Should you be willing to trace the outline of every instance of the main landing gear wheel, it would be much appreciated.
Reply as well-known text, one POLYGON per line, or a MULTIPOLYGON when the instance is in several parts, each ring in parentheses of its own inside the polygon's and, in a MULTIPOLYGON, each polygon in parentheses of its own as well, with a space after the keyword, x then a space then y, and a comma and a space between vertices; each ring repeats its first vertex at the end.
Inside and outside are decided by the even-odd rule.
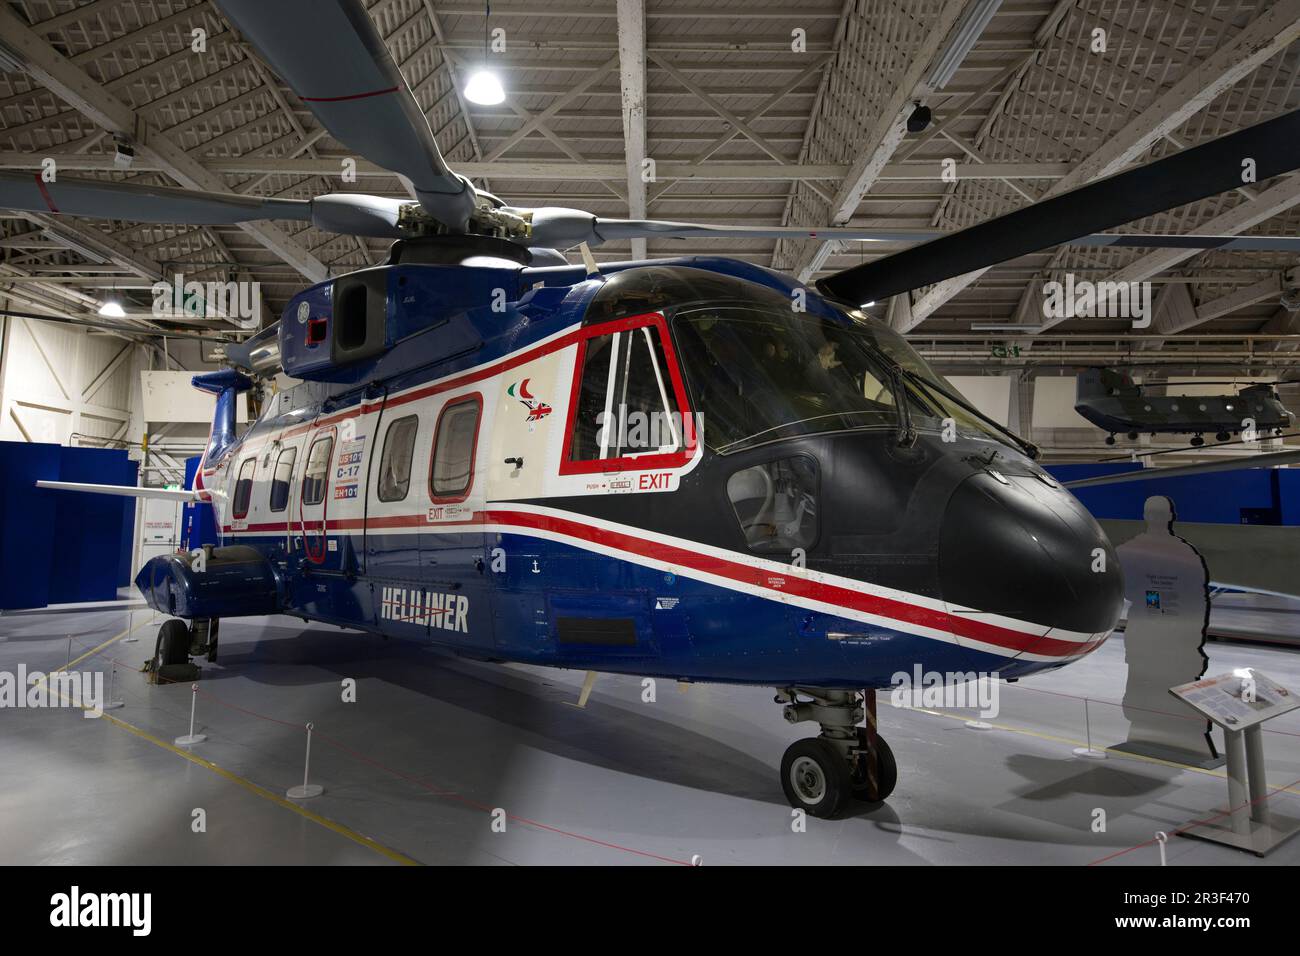
POLYGON ((834 745, 819 738, 807 738, 796 742, 787 749, 781 761, 781 780, 784 792, 790 805, 820 819, 833 817, 842 809, 853 788, 849 767, 834 745))
POLYGON ((858 800, 872 802, 882 802, 888 799, 897 785, 898 777, 898 767, 893 753, 885 739, 877 734, 875 738, 876 784, 876 797, 871 796, 868 777, 868 748, 865 728, 859 731, 859 750, 850 774, 851 784, 851 795, 858 800))
POLYGON ((158 670, 163 666, 189 663, 190 632, 184 621, 173 618, 163 623, 160 628, 155 656, 155 666, 158 670))
POLYGON ((791 806, 821 818, 833 817, 843 809, 850 799, 878 802, 888 799, 897 784, 898 770, 894 755, 886 742, 877 734, 872 748, 868 747, 867 729, 862 722, 875 727, 875 690, 858 691, 799 686, 778 689, 776 702, 784 704, 783 713, 788 722, 816 721, 822 729, 819 736, 798 741, 790 746, 783 757, 780 772, 782 788, 791 806))

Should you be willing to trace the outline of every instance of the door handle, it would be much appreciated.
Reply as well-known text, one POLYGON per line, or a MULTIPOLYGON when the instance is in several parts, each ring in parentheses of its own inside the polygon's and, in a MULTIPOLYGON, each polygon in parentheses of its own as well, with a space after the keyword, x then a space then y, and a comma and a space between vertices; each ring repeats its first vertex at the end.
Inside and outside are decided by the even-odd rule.
POLYGON ((504 463, 514 465, 516 470, 521 470, 524 465, 524 460, 522 456, 515 457, 504 458, 504 463))

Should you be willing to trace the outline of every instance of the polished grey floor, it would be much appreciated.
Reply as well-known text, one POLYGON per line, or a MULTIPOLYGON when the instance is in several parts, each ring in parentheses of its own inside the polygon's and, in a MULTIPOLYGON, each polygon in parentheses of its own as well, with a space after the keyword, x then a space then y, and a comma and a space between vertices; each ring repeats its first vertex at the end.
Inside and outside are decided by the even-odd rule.
MULTIPOLYGON (((601 675, 585 710, 576 707, 583 673, 461 662, 417 645, 278 618, 223 622, 221 663, 203 668, 196 729, 208 737, 184 758, 170 743, 189 729, 190 686, 150 687, 134 669, 151 652, 157 627, 148 611, 103 610, 0 617, 0 672, 58 667, 120 634, 134 620, 138 643, 114 642, 76 666, 107 671, 117 659, 116 688, 125 705, 106 720, 88 720, 72 709, 0 710, 0 863, 514 863, 626 864, 700 861, 704 864, 1083 864, 1098 861, 1214 812, 1227 798, 1222 776, 1116 756, 1092 762, 1071 755, 1086 738, 1084 697, 1094 743, 1122 741, 1127 725, 1117 705, 1125 680, 1122 637, 1055 675, 1003 686, 995 730, 969 729, 960 715, 881 708, 881 728, 899 758, 901 782, 888 804, 796 831, 776 775, 781 753, 810 726, 788 726, 767 689, 658 683, 651 703, 640 679, 601 675), (310 777, 326 791, 296 804, 283 798, 285 789, 301 782, 307 722, 315 724, 310 777), (342 700, 347 679, 355 680, 356 702, 342 700), (1093 832, 1098 809, 1105 812, 1106 832, 1093 832), (206 828, 195 833, 195 812, 202 809, 206 828)), ((1211 673, 1248 664, 1293 687, 1300 687, 1300 655, 1286 649, 1211 643, 1211 673)), ((1263 860, 1214 845, 1175 837, 1167 846, 1170 864, 1252 865, 1300 862, 1299 836, 1263 860)), ((1273 720, 1266 742, 1270 784, 1283 787, 1300 779, 1300 716, 1273 720)), ((1105 865, 1154 864, 1159 852, 1150 845, 1111 859, 1105 865)), ((1300 816, 1298 787, 1273 797, 1274 807, 1300 816)))

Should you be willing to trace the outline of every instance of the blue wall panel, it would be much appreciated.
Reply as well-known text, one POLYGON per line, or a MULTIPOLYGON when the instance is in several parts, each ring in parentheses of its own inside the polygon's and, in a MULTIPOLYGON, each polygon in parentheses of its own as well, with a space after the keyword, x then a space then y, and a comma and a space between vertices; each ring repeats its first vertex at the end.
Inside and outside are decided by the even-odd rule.
POLYGON ((43 479, 135 486, 138 467, 123 450, 62 447, 56 444, 0 442, 0 609, 42 607, 46 604, 115 599, 118 587, 130 582, 135 500, 130 498, 35 488, 35 481, 43 479))
MULTIPOLYGON (((1215 523, 1300 524, 1300 471, 1261 468, 1178 477, 1145 479, 1120 484, 1070 489, 1096 518, 1141 520, 1144 502, 1152 495, 1164 495, 1173 499, 1180 521, 1215 523)), ((1047 470, 1064 482, 1102 475, 1135 470, 1133 463, 1119 463, 1052 466, 1047 470)))
MULTIPOLYGON (((55 537, 58 543, 58 552, 49 587, 51 604, 116 599, 121 574, 123 529, 129 515, 134 525, 134 499, 117 496, 61 491, 48 492, 56 497, 55 537)), ((128 460, 126 450, 85 448, 61 448, 59 480, 135 486, 138 465, 128 460)))
POLYGON ((52 444, 36 444, 21 442, 0 442, 0 609, 43 607, 49 603, 50 570, 56 543, 52 530, 55 524, 56 504, 55 493, 34 488, 36 479, 58 479, 60 446, 52 444))

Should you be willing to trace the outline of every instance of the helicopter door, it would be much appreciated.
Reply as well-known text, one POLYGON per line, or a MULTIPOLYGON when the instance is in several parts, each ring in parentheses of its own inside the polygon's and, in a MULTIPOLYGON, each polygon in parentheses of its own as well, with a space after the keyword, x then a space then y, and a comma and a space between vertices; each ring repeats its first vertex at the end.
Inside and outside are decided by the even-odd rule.
POLYGON ((483 396, 477 391, 450 396, 436 414, 432 434, 427 483, 424 491, 428 505, 420 546, 427 592, 423 599, 432 640, 487 648, 493 644, 493 623, 484 566, 487 539, 477 515, 485 509, 485 480, 478 459, 484 414, 483 396))
POLYGON ((421 588, 424 574, 420 551, 421 526, 425 521, 422 464, 429 456, 431 423, 411 405, 383 408, 376 428, 366 492, 365 572, 373 588, 376 617, 379 623, 392 622, 401 626, 395 631, 407 633, 427 629, 422 622, 401 610, 406 602, 402 599, 421 588))
MULTIPOLYGON (((334 446, 336 441, 336 430, 331 427, 314 430, 310 432, 299 496, 299 529, 303 559, 313 565, 326 566, 338 563, 330 560, 330 540, 327 525, 334 446)), ((338 543, 334 540, 334 556, 338 555, 338 543)))

